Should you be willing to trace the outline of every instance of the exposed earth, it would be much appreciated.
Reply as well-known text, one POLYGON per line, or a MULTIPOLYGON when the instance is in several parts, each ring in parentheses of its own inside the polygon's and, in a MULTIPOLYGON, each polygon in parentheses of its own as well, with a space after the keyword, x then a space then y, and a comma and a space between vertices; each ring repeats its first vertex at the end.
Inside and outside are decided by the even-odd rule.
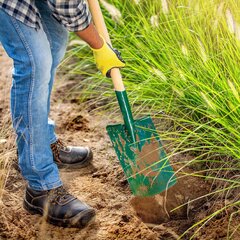
MULTIPOLYGON (((150 240, 161 239, 166 240, 177 239, 190 227, 196 222, 202 219, 215 210, 223 203, 215 201, 208 201, 204 198, 191 202, 191 200, 199 197, 211 191, 211 185, 196 177, 184 176, 184 173, 193 171, 184 167, 178 175, 179 179, 177 184, 166 192, 155 196, 146 198, 134 197, 131 193, 129 187, 106 132, 105 128, 107 124, 112 123, 113 119, 108 119, 108 114, 99 114, 86 106, 77 102, 74 95, 66 99, 66 93, 73 87, 77 80, 70 80, 59 72, 53 92, 51 114, 51 118, 57 122, 57 135, 70 145, 77 145, 90 146, 94 153, 94 159, 92 165, 80 170, 60 170, 62 179, 70 193, 85 201, 97 210, 96 221, 85 229, 66 229, 49 225, 39 215, 31 215, 22 208, 22 202, 26 184, 17 170, 15 164, 11 164, 2 200, 0 200, 0 239, 62 239, 71 240, 75 239, 98 240, 108 240, 113 239, 130 240, 139 239, 150 240), (170 211, 181 204, 185 204, 181 209, 170 211)), ((10 128, 9 95, 11 80, 11 74, 12 62, 0 48, 0 128, 10 128)), ((200 230, 193 239, 208 240, 227 239, 228 212, 215 218, 200 230)), ((16 151, 14 147, 14 134, 9 129, 4 140, 0 138, 0 154, 6 154, 13 163, 16 159, 16 151)), ((177 162, 184 159, 189 159, 190 156, 179 155, 171 162, 177 162)), ((193 232, 186 235, 181 239, 190 239, 193 232)), ((240 235, 236 232, 232 239, 240 239, 240 235)), ((121 121, 119 118, 113 121, 121 121)))

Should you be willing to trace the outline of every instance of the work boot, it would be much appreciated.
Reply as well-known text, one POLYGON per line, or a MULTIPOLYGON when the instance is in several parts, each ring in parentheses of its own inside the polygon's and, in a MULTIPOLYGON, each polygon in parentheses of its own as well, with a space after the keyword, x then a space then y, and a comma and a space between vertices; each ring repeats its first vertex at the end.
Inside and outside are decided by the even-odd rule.
POLYGON ((55 143, 51 144, 51 148, 53 153, 54 160, 58 166, 58 167, 71 168, 79 168, 87 166, 93 158, 93 154, 90 148, 86 147, 78 147, 66 146, 59 138, 55 143))
POLYGON ((55 189, 50 190, 46 191, 38 191, 31 189, 27 187, 23 206, 29 213, 34 214, 39 214, 45 217, 48 222, 54 225, 65 227, 69 227, 82 228, 84 227, 94 220, 95 210, 87 205, 86 203, 82 202, 70 194, 61 186, 55 189))

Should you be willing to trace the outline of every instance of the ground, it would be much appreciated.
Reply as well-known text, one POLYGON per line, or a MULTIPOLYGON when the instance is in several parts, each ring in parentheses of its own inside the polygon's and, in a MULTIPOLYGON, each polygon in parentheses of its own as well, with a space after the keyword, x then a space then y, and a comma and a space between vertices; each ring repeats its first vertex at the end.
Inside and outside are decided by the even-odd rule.
MULTIPOLYGON (((97 210, 97 216, 95 222, 83 230, 75 229, 66 229, 49 225, 40 216, 28 214, 22 207, 22 201, 26 184, 17 170, 15 164, 11 165, 2 200, 0 214, 0 239, 62 239, 75 240, 79 239, 94 240, 106 240, 115 239, 130 240, 139 239, 150 240, 160 239, 167 240, 176 239, 195 222, 206 216, 207 212, 212 211, 211 207, 212 203, 203 198, 193 202, 191 200, 209 192, 211 185, 198 178, 190 177, 183 177, 179 179, 177 184, 166 193, 160 194, 154 197, 145 198, 135 197, 131 194, 126 180, 106 132, 105 128, 111 121, 106 114, 98 114, 87 107, 80 104, 72 97, 66 99, 66 94, 71 87, 76 84, 76 80, 70 80, 59 74, 53 91, 51 116, 57 123, 57 135, 70 145, 77 145, 90 146, 94 153, 94 159, 92 164, 84 169, 74 170, 60 170, 62 180, 69 191, 78 198, 85 201, 97 210), (184 207, 172 212, 171 210, 179 205, 187 203, 184 207)), ((11 74, 12 62, 0 48, 0 128, 6 128, 10 127, 9 94, 11 82, 11 74)), ((227 225, 226 214, 215 219, 212 224, 207 226, 196 235, 195 239, 203 240, 226 239, 227 225)), ((8 154, 9 160, 13 162, 16 157, 16 151, 12 149, 14 145, 14 135, 11 130, 8 130, 6 139, 0 139, 0 154, 8 154)), ((182 155, 177 158, 188 158, 189 156, 182 155)), ((182 239, 190 239, 189 234, 182 239)), ((175 163, 179 159, 172 159, 175 163)), ((187 172, 192 170, 184 168, 187 172)))

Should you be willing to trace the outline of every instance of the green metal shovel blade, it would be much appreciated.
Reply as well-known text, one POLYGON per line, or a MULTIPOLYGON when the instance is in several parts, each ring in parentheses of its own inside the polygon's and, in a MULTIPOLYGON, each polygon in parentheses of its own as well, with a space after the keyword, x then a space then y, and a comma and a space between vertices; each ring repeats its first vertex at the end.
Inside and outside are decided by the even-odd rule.
POLYGON ((122 167, 126 175, 132 191, 135 196, 151 196, 162 192, 172 186, 176 183, 176 178, 168 160, 159 137, 157 133, 151 117, 146 117, 134 121, 134 131, 136 136, 137 142, 133 143, 129 138, 124 124, 110 125, 107 126, 107 131, 122 167))

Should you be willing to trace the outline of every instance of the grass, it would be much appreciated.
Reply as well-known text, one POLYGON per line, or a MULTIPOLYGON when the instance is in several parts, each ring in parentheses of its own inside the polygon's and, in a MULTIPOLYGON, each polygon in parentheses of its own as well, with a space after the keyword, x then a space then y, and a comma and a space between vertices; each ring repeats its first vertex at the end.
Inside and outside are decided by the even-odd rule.
POLYGON ((9 174, 10 164, 11 166, 13 156, 15 152, 14 147, 14 138, 13 140, 10 136, 12 132, 9 125, 2 122, 1 123, 2 128, 0 131, 0 206, 2 203, 2 199, 3 193, 4 195, 6 181, 9 174))
MULTIPOLYGON (((110 2, 118 10, 117 18, 110 15, 115 12, 110 10, 105 4, 103 10, 114 46, 120 50, 128 66, 122 70, 125 85, 129 94, 130 101, 133 106, 135 117, 148 114, 159 120, 157 126, 162 139, 166 142, 165 147, 175 150, 170 153, 170 157, 178 154, 189 153, 194 156, 194 160, 186 162, 184 166, 200 167, 200 171, 193 173, 198 177, 209 179, 217 184, 219 188, 213 191, 212 195, 227 197, 232 200, 228 207, 233 206, 239 211, 239 198, 233 195, 239 193, 240 181, 239 171, 240 167, 240 82, 239 78, 240 74, 240 2, 236 0, 223 1, 217 0, 183 0, 157 1, 111 0, 110 2), (168 122, 168 130, 162 128, 160 124, 168 122)), ((81 82, 81 100, 96 98, 100 100, 110 99, 108 106, 113 112, 112 116, 116 113, 117 105, 111 100, 114 96, 112 89, 111 81, 92 70, 93 63, 91 51, 84 45, 77 45, 69 52, 69 56, 73 56, 79 60, 70 66, 72 73, 85 75, 85 80, 81 82)), ((198 225, 202 226, 220 212, 217 212, 193 226, 196 230, 198 225)))

